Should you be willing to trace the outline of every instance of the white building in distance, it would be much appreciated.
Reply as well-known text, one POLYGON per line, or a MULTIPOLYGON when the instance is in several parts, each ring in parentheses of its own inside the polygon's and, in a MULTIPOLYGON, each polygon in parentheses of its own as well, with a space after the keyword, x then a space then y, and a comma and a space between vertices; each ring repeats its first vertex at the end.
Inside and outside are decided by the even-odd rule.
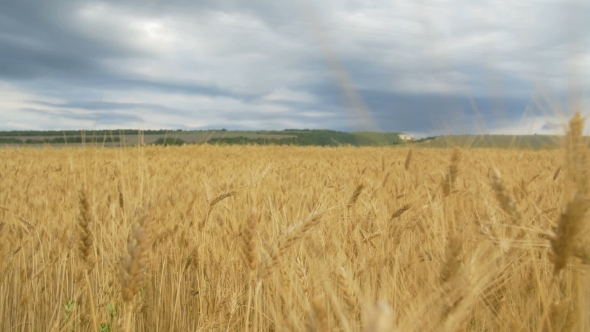
POLYGON ((399 138, 404 141, 411 141, 415 139, 411 136, 406 134, 399 134, 399 138))

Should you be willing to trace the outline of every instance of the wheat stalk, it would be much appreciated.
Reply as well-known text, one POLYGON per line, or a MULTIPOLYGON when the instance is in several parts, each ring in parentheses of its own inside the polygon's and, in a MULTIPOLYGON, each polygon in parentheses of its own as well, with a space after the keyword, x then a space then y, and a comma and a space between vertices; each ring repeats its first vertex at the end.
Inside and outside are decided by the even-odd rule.
POLYGON ((347 205, 349 209, 350 208, 353 207, 356 203, 365 186, 362 183, 358 185, 357 186, 353 192, 353 193, 347 205))
POLYGON ((449 195, 452 191, 454 184, 456 181, 459 172, 458 165, 461 159, 461 154, 460 150, 456 148, 453 151, 449 165, 448 172, 445 176, 442 186, 443 190, 443 193, 445 197, 449 195))
POLYGON ((323 296, 315 296, 311 302, 314 314, 315 314, 315 323, 316 331, 329 331, 328 316, 324 305, 325 299, 323 296))
POLYGON ((391 221, 395 219, 398 218, 404 213, 411 208, 411 205, 409 204, 405 204, 399 208, 394 212, 390 218, 390 222, 391 221))
POLYGON ((344 300, 349 310, 354 316, 354 317, 359 318, 360 312, 360 302, 352 283, 343 267, 340 267, 337 273, 337 285, 341 292, 344 300))
POLYGON ((412 159, 413 151, 414 150, 410 149, 407 154, 404 165, 406 171, 409 171, 410 165, 412 159))
POLYGON ((586 195, 590 194, 589 192, 588 169, 589 161, 587 143, 583 137, 583 130, 585 119, 578 113, 576 113, 569 122, 569 129, 566 136, 565 157, 565 167, 567 174, 567 176, 575 187, 578 193, 586 195))
POLYGON ((445 283, 450 281, 454 276, 456 276, 462 263, 461 260, 462 244, 459 237, 456 235, 451 235, 448 240, 448 244, 446 248, 445 255, 445 260, 442 266, 440 273, 440 277, 441 283, 445 283))
POLYGON ((560 216, 558 223, 550 237, 550 241, 552 252, 550 256, 550 260, 554 265, 554 274, 558 274, 560 270, 564 268, 570 258, 574 253, 577 238, 584 227, 583 224, 590 206, 590 200, 578 194, 573 200, 568 203, 564 211, 560 216))
POLYGON ((91 268, 93 264, 92 258, 93 246, 94 241, 92 231, 92 220, 90 208, 87 198, 85 187, 82 186, 78 193, 79 211, 78 223, 79 229, 79 237, 80 237, 78 249, 80 258, 91 268))
POLYGON ((127 306, 125 331, 130 331, 131 317, 133 307, 132 300, 141 287, 143 280, 143 275, 145 267, 145 263, 147 252, 151 244, 151 228, 152 222, 151 207, 147 206, 137 212, 135 221, 132 225, 131 232, 128 238, 126 252, 122 259, 119 279, 121 286, 122 297, 127 306))
POLYGON ((257 225, 260 217, 256 209, 252 208, 250 212, 245 226, 242 232, 243 244, 243 253, 246 264, 250 272, 256 271, 258 267, 258 248, 256 236, 257 236, 257 225))
POLYGON ((506 212, 513 220, 520 221, 522 220, 522 214, 519 207, 511 196, 506 189, 502 181, 502 177, 500 172, 496 169, 491 177, 491 186, 495 194, 497 200, 500 204, 502 210, 506 212))
POLYGON ((445 254, 445 259, 439 274, 441 287, 443 292, 441 314, 441 320, 447 323, 452 314, 458 310, 468 292, 469 285, 465 275, 462 270, 463 262, 462 254, 463 248, 463 244, 461 239, 456 233, 449 236, 445 254))
POLYGON ((290 232, 286 234, 286 236, 275 245, 274 249, 270 252, 270 256, 267 260, 263 270, 261 274, 261 278, 264 279, 268 277, 274 270, 278 264, 281 256, 282 256, 296 243, 313 227, 321 221, 323 214, 321 213, 312 213, 297 227, 290 232))
POLYGON ((565 163, 566 175, 574 192, 574 197, 567 204, 550 236, 550 242, 552 251, 549 257, 554 266, 554 274, 557 275, 567 264, 572 255, 580 258, 586 262, 590 262, 590 258, 588 254, 588 244, 581 236, 587 233, 589 227, 586 215, 590 206, 590 200, 588 197, 588 166, 589 162, 587 144, 584 140, 583 135, 583 128, 585 119, 577 112, 569 122, 569 129, 566 136, 565 153, 565 163))
POLYGON ((199 226, 200 229, 204 228, 205 225, 209 218, 214 206, 223 200, 236 194, 236 192, 235 191, 231 191, 219 195, 210 202, 207 209, 206 213, 199 226))
MULTIPOLYGON (((242 232, 243 244, 243 255, 247 266, 249 270, 249 279, 251 279, 258 266, 258 250, 256 235, 257 237, 257 226, 259 219, 259 215, 256 209, 252 208, 250 212, 245 226, 242 232)), ((250 326, 250 309, 252 301, 252 285, 251 280, 248 280, 248 308, 246 316, 246 326, 245 330, 248 331, 250 326)))
POLYGON ((119 205, 121 209, 124 209, 125 205, 125 201, 121 186, 122 185, 118 185, 118 199, 119 205))
POLYGON ((302 286, 302 290, 303 290, 305 296, 308 297, 309 295, 309 280, 307 270, 303 262, 300 257, 296 257, 296 266, 297 264, 296 273, 302 286))

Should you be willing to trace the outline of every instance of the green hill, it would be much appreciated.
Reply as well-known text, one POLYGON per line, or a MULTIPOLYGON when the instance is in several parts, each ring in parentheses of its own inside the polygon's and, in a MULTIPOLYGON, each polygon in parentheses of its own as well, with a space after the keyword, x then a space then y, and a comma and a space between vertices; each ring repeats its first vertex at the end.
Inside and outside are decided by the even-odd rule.
POLYGON ((563 137, 559 136, 539 135, 458 135, 454 136, 440 136, 431 138, 426 140, 413 143, 419 146, 445 148, 459 147, 466 148, 498 148, 531 149, 535 150, 544 149, 555 149, 559 147, 563 137))

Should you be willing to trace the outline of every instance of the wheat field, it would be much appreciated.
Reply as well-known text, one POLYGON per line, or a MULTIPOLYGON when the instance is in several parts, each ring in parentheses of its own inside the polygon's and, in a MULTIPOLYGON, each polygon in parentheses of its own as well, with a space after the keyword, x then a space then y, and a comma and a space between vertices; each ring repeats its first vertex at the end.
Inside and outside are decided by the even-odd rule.
POLYGON ((581 331, 588 330, 586 265, 590 252, 587 245, 588 173, 590 159, 581 138, 583 119, 576 115, 560 150, 542 151, 484 149, 371 148, 337 147, 208 146, 104 148, 0 148, 0 331, 512 331, 581 331))

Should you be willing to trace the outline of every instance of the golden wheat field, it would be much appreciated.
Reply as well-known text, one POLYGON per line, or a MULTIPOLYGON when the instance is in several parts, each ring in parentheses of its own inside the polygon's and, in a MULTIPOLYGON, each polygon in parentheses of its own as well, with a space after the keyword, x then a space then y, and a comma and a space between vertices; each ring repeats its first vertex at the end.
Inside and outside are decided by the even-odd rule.
POLYGON ((399 148, 214 146, 204 145, 176 147, 0 149, 0 331, 541 331, 586 330, 588 326, 585 265, 590 255, 585 245, 589 161, 581 136, 582 118, 573 118, 569 135, 560 151, 417 149, 399 148))

